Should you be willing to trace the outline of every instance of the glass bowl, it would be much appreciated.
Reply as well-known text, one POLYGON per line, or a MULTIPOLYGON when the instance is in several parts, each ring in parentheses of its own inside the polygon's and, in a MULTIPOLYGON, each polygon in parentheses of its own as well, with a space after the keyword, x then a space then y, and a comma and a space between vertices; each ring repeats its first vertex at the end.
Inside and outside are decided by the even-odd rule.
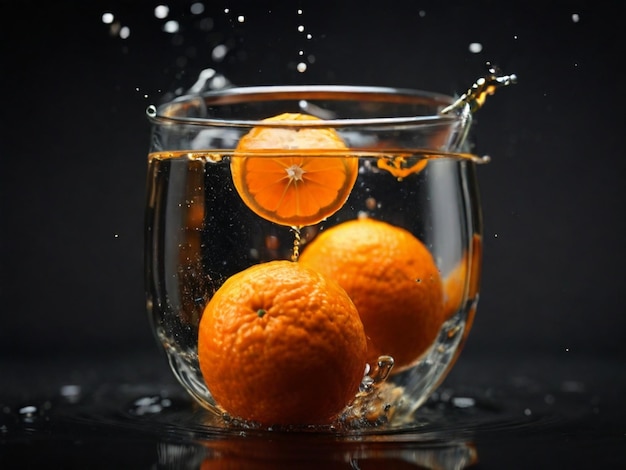
MULTIPOLYGON (((441 112, 455 103, 451 97, 428 92, 376 87, 342 86, 270 86, 234 88, 181 97, 147 111, 153 130, 148 160, 145 262, 147 305, 151 327, 166 355, 174 375, 191 396, 207 411, 207 425, 227 428, 239 425, 254 426, 228 414, 215 402, 204 380, 198 357, 199 322, 209 301, 228 278, 254 265, 275 260, 295 260, 321 233, 354 219, 371 218, 407 230, 428 249, 440 275, 442 288, 441 303, 446 313, 428 348, 403 367, 395 367, 393 356, 386 354, 364 366, 365 374, 352 402, 326 428, 334 432, 399 429, 415 426, 415 412, 447 375, 459 354, 470 329, 478 301, 481 258, 482 226, 476 167, 485 160, 472 155, 468 135, 472 121, 470 112, 441 112), (232 165, 239 158, 289 158, 312 150, 297 148, 263 148, 237 153, 238 143, 254 128, 331 130, 341 137, 346 149, 314 148, 318 158, 359 159, 356 179, 342 204, 321 219, 301 224, 269 220, 251 209, 234 185, 232 165), (263 121, 269 117, 284 113, 309 114, 318 120, 263 121)), ((415 327, 409 323, 402 328, 409 336, 415 327)))

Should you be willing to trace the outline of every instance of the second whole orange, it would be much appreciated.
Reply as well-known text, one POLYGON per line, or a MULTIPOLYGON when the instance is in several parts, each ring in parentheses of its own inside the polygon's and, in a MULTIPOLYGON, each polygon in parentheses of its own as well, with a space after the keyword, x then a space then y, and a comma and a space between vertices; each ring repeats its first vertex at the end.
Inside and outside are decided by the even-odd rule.
POLYGON ((272 261, 253 266, 230 277, 215 294, 206 307, 199 325, 198 350, 199 363, 206 385, 217 404, 232 416, 267 426, 328 424, 350 403, 357 393, 365 370, 367 342, 357 310, 345 291, 335 282, 321 274, 296 262, 286 261, 272 261))
POLYGON ((443 305, 443 289, 440 274, 431 254, 422 242, 405 229, 372 218, 363 218, 345 222, 324 231, 306 246, 300 257, 300 263, 319 271, 336 280, 346 291, 357 307, 369 341, 368 361, 373 367, 380 355, 391 355, 394 359, 395 365, 393 371, 397 372, 413 364, 425 353, 435 340, 445 319, 443 305))

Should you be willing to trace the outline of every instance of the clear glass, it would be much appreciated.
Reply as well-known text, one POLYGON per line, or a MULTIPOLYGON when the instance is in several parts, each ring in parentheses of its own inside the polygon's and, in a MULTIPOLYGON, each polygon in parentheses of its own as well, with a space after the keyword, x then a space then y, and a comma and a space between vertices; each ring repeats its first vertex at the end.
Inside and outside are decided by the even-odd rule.
MULTIPOLYGON (((193 96, 184 96, 147 112, 152 125, 152 139, 149 153, 145 258, 147 308, 151 325, 177 379, 200 405, 208 410, 207 425, 222 427, 232 426, 214 402, 200 372, 197 350, 199 320, 212 295, 230 276, 253 265, 273 260, 293 258, 295 229, 260 218, 243 203, 233 185, 230 163, 239 140, 254 127, 282 127, 285 122, 261 123, 264 118, 287 112, 314 114, 323 120, 289 122, 289 126, 330 128, 337 131, 349 148, 350 155, 360 158, 357 180, 345 204, 327 219, 299 230, 303 248, 322 230, 359 217, 368 216, 404 228, 421 240, 432 254, 443 279, 456 284, 454 308, 429 350, 410 367, 388 376, 389 364, 384 356, 364 378, 359 395, 331 428, 332 432, 399 429, 416 426, 415 411, 439 385, 455 362, 470 328, 476 309, 480 271, 482 223, 475 168, 483 160, 469 153, 467 137, 472 115, 466 112, 440 113, 454 102, 450 97, 418 91, 371 87, 305 86, 235 88, 193 96)), ((346 151, 319 150, 315 153, 347 158, 346 151)), ((298 149, 280 152, 302 152, 298 149)))

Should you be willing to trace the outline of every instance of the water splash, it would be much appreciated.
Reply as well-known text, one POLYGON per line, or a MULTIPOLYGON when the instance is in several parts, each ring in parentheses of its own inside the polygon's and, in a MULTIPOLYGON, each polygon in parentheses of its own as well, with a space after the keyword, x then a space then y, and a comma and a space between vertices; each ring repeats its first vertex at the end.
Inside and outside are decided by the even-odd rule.
POLYGON ((456 111, 473 113, 481 108, 488 96, 494 94, 497 88, 517 83, 517 77, 515 74, 503 75, 499 67, 487 62, 488 74, 480 78, 471 86, 467 92, 462 95, 452 104, 441 111, 441 115, 456 111))

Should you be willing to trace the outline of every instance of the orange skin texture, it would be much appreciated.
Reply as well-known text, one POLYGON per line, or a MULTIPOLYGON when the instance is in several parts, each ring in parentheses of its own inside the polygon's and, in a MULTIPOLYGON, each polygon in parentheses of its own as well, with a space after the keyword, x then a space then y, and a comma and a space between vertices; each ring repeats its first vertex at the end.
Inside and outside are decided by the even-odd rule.
MULTIPOLYGON (((358 157, 341 154, 337 157, 336 152, 348 149, 336 130, 328 128, 276 128, 259 126, 254 128, 240 140, 231 160, 231 173, 235 188, 246 205, 259 216, 281 225, 300 227, 316 224, 334 213, 344 205, 355 183, 358 172, 358 157), (335 156, 324 156, 325 151, 334 152, 335 156)), ((262 122, 295 121, 308 121, 320 119, 304 114, 285 113, 265 120, 262 122)))
POLYGON ((351 402, 357 392, 365 370, 367 345, 364 329, 355 306, 340 286, 321 274, 292 261, 272 261, 251 267, 230 277, 215 294, 206 307, 199 325, 198 352, 200 367, 207 386, 217 404, 232 416, 268 426, 280 425, 329 424, 351 402))
POLYGON ((439 271, 428 249, 408 231, 378 220, 365 218, 345 222, 322 232, 306 246, 300 257, 300 263, 319 271, 337 281, 346 291, 357 307, 369 341, 368 362, 373 366, 380 355, 391 355, 395 362, 393 371, 397 372, 415 363, 434 341, 445 319, 443 307, 443 288, 439 271))

